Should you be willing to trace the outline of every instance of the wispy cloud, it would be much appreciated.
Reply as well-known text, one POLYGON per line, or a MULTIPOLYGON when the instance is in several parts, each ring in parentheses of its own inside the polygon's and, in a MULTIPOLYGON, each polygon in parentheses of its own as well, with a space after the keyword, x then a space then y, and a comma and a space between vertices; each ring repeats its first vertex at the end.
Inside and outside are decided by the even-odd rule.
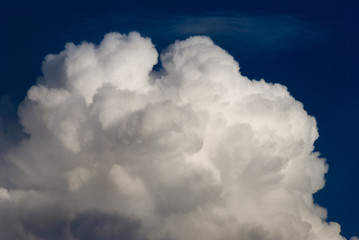
POLYGON ((181 15, 152 17, 135 17, 130 14, 118 16, 106 16, 84 20, 81 25, 88 30, 93 29, 116 29, 122 31, 136 30, 157 40, 166 42, 176 38, 184 38, 195 35, 206 35, 221 41, 231 41, 242 53, 253 54, 257 54, 261 51, 272 51, 287 50, 298 50, 319 45, 325 41, 330 32, 329 28, 312 20, 299 16, 286 15, 282 14, 262 13, 214 12, 198 15, 181 15))

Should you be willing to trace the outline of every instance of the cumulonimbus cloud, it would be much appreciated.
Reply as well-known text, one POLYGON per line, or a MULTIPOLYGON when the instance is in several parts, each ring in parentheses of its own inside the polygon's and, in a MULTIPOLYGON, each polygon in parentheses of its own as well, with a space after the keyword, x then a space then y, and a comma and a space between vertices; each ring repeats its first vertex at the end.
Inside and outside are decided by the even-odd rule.
POLYGON ((160 55, 162 71, 151 70, 158 60, 158 54, 150 40, 134 32, 127 35, 108 33, 99 45, 84 42, 78 45, 68 44, 61 53, 47 56, 43 63, 43 75, 29 91, 19 110, 20 121, 28 137, 3 155, 0 182, 0 239, 59 239, 74 240, 109 239, 188 240, 193 239, 220 240, 224 239, 259 240, 335 240, 344 239, 340 234, 340 226, 335 222, 326 223, 326 210, 313 202, 313 194, 324 186, 324 176, 328 167, 315 151, 313 144, 318 136, 315 119, 307 114, 302 105, 292 97, 284 86, 248 79, 240 74, 238 63, 225 51, 216 45, 207 37, 192 37, 182 41, 177 41, 160 55))

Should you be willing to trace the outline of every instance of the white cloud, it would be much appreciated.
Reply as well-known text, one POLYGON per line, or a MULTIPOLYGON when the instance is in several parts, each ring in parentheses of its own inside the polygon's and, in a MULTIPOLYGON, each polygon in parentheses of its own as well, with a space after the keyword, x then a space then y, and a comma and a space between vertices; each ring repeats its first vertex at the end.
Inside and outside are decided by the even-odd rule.
POLYGON ((315 204, 311 195, 323 187, 327 165, 314 150, 313 144, 318 136, 315 119, 306 113, 301 103, 295 100, 282 85, 250 80, 240 74, 238 63, 226 52, 206 37, 192 37, 183 41, 177 41, 160 55, 163 70, 156 74, 150 71, 157 62, 158 54, 150 40, 135 33, 124 35, 110 32, 98 46, 90 43, 68 44, 61 54, 47 56, 43 65, 44 76, 30 90, 19 111, 21 122, 29 137, 23 140, 19 146, 10 150, 4 159, 9 165, 5 174, 6 182, 0 183, 11 191, 0 187, 0 199, 16 199, 16 201, 0 201, 0 238, 43 239, 170 239, 179 240, 198 239, 215 240, 219 239, 272 240, 286 239, 341 240, 339 224, 325 222, 326 210, 315 204))

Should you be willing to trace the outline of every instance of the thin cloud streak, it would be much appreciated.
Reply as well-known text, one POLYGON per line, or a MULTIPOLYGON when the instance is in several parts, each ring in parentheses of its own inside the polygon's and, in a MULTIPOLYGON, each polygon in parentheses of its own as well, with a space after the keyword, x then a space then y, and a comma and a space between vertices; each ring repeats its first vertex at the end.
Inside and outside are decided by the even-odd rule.
POLYGON ((123 31, 137 30, 157 40, 168 42, 175 38, 183 39, 193 35, 206 35, 216 39, 226 40, 236 42, 238 48, 251 49, 248 54, 257 54, 262 51, 270 51, 291 50, 316 46, 326 41, 326 38, 331 31, 325 24, 317 23, 300 16, 296 16, 280 14, 260 13, 216 12, 208 13, 194 16, 190 15, 176 15, 169 17, 149 17, 145 15, 141 17, 124 14, 120 16, 102 16, 87 20, 85 19, 79 24, 83 27, 73 27, 87 31, 104 31, 104 29, 117 29, 123 31))

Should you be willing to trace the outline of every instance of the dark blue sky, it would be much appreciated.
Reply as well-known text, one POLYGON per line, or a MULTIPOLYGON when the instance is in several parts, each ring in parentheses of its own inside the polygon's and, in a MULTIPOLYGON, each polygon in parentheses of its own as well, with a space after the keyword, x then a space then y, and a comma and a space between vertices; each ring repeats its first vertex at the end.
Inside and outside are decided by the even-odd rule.
POLYGON ((208 35, 220 46, 228 51, 239 62, 242 74, 255 79, 263 78, 267 81, 280 83, 287 86, 292 95, 304 104, 305 109, 317 119, 320 137, 316 143, 316 148, 327 161, 329 168, 326 187, 314 195, 318 203, 328 209, 328 218, 341 224, 343 235, 348 238, 359 233, 359 208, 357 200, 359 196, 357 172, 359 168, 359 85, 358 81, 359 61, 359 2, 355 1, 242 1, 182 1, 178 2, 128 1, 98 1, 94 0, 82 1, 5 1, 0 2, 0 21, 1 33, 0 44, 1 114, 8 118, 13 116, 9 100, 3 96, 9 96, 15 106, 23 99, 28 88, 35 83, 37 77, 41 75, 41 62, 47 54, 61 52, 65 43, 71 41, 77 43, 82 41, 99 42, 105 33, 112 31, 124 33, 135 30, 151 38, 159 51, 177 39, 183 39, 191 35, 208 35))

